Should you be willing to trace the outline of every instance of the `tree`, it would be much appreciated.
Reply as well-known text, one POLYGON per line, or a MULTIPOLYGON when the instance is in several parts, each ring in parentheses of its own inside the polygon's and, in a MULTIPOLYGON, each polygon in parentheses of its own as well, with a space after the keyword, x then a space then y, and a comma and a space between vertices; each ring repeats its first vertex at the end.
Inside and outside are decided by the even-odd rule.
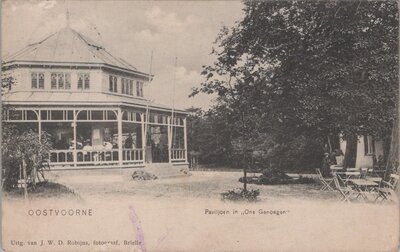
MULTIPOLYGON (((390 134, 395 116, 395 95, 398 90, 398 10, 397 2, 378 2, 362 1, 356 2, 334 1, 323 2, 289 1, 244 2, 244 18, 231 28, 223 27, 216 41, 217 48, 213 48, 213 53, 217 58, 213 65, 205 66, 202 73, 206 79, 200 88, 195 88, 192 95, 201 92, 218 94, 218 104, 234 111, 233 115, 249 117, 245 120, 250 135, 257 135, 256 131, 272 135, 275 141, 280 144, 289 143, 294 137, 303 136, 324 142, 332 136, 336 136, 340 133, 348 141, 346 153, 356 144, 357 136, 366 134, 381 137, 390 134)), ((348 166, 351 160, 345 160, 348 166)))
POLYGON ((9 124, 3 124, 2 137, 2 179, 3 187, 7 190, 12 188, 18 185, 18 180, 22 178, 25 181, 24 186, 25 195, 27 195, 27 182, 30 181, 34 189, 36 185, 36 179, 38 176, 38 172, 41 168, 42 160, 46 158, 51 148, 50 135, 43 132, 39 141, 39 135, 32 130, 22 131, 13 125, 9 124))

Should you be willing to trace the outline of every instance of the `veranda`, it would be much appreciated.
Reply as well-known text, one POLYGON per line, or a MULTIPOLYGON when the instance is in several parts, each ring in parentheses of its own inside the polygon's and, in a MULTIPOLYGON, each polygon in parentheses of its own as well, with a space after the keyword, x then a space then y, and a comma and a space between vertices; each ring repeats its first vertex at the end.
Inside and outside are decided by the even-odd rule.
POLYGON ((167 163, 178 164, 187 163, 187 152, 186 119, 184 114, 177 114, 170 110, 142 108, 141 107, 123 106, 114 107, 110 106, 72 106, 42 107, 17 107, 3 111, 3 118, 5 123, 12 123, 21 129, 32 129, 39 133, 46 132, 51 135, 53 147, 46 160, 53 169, 111 168, 136 167, 143 167, 147 163, 167 163))

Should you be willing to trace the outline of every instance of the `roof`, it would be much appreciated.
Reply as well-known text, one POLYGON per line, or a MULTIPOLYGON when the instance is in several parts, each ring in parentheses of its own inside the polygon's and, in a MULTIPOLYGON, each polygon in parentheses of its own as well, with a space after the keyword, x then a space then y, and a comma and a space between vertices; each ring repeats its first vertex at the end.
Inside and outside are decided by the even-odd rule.
POLYGON ((29 45, 23 49, 3 59, 5 64, 15 62, 49 62, 83 64, 101 64, 108 65, 130 71, 139 72, 136 68, 126 61, 109 53, 106 49, 90 39, 67 26, 59 31, 50 35, 43 40, 29 45))
MULTIPOLYGON (((3 102, 11 104, 26 105, 48 105, 52 106, 57 105, 69 106, 102 105, 106 106, 115 105, 119 105, 136 106, 145 108, 148 104, 151 109, 165 111, 169 112, 173 109, 170 107, 152 102, 147 100, 134 97, 128 97, 98 92, 48 92, 44 91, 42 92, 34 91, 36 92, 26 91, 17 91, 4 94, 2 97, 3 102)), ((175 112, 180 113, 188 114, 185 110, 174 109, 175 112)))

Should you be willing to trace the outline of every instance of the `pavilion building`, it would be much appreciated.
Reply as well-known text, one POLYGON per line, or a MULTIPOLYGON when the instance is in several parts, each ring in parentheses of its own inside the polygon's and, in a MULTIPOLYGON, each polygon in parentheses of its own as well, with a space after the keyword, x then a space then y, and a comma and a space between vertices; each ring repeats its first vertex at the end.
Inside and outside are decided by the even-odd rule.
POLYGON ((2 97, 3 105, 12 109, 3 109, 3 122, 15 124, 21 129, 33 129, 39 133, 46 132, 51 135, 53 147, 48 156, 48 162, 53 169, 111 168, 142 167, 154 163, 168 163, 172 165, 187 165, 186 112, 156 104, 147 99, 144 93, 144 84, 150 81, 153 76, 140 71, 126 61, 111 54, 102 46, 68 26, 36 43, 31 44, 14 54, 3 59, 2 71, 13 76, 16 82, 2 97))

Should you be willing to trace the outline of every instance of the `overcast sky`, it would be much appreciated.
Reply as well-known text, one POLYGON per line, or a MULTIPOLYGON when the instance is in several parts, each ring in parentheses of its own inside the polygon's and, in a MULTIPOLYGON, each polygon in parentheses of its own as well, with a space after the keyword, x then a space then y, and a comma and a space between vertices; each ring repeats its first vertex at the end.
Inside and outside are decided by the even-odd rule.
POLYGON ((238 1, 223 2, 207 1, 199 1, 195 2, 183 1, 176 2, 118 1, 27 1, 9 1, 3 2, 2 11, 2 54, 7 55, 43 38, 65 26, 67 5, 70 13, 70 24, 72 28, 86 35, 99 43, 112 53, 126 60, 142 71, 149 72, 151 51, 153 51, 153 63, 152 72, 155 76, 154 80, 146 89, 148 96, 157 103, 172 105, 175 57, 178 58, 176 71, 175 98, 175 108, 185 108, 193 106, 206 108, 210 103, 211 97, 203 94, 193 98, 188 98, 191 88, 200 84, 203 79, 200 75, 202 65, 212 64, 213 60, 210 54, 213 43, 222 25, 232 26, 238 20, 242 18, 242 3, 238 1))

